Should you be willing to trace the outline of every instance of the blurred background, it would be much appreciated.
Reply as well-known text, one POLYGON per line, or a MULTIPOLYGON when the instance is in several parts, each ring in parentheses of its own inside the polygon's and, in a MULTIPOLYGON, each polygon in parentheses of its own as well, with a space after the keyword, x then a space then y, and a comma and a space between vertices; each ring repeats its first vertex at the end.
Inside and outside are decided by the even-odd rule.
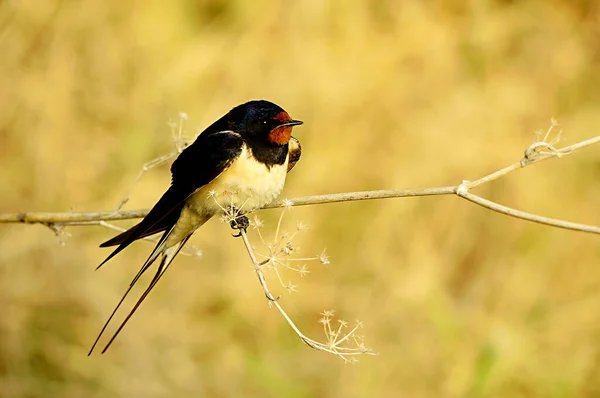
MULTIPOLYGON (((264 98, 275 102, 306 124, 294 130, 303 145, 303 158, 290 175, 282 197, 361 190, 455 185, 464 179, 475 179, 520 159, 538 129, 546 130, 555 116, 561 124, 563 146, 600 134, 600 3, 592 0, 362 1, 112 1, 8 0, 0 3, 0 211, 110 211, 128 191, 143 164, 174 149, 169 123, 186 111, 185 134, 189 140, 232 107, 247 100, 264 98)), ((97 246, 115 233, 100 226, 66 228, 62 245, 50 229, 39 225, 0 225, 0 397, 199 397, 203 396, 288 397, 600 397, 600 241, 598 236, 541 226, 491 212, 455 197, 426 197, 309 206, 293 209, 283 220, 291 228, 300 220, 310 227, 296 240, 302 255, 311 256, 326 248, 332 264, 306 263, 311 272, 306 278, 289 272, 284 278, 298 285, 298 293, 287 294, 271 273, 267 278, 294 320, 310 337, 323 340, 319 312, 335 308, 337 318, 364 322, 365 343, 380 355, 352 364, 306 347, 265 299, 241 241, 232 238, 229 227, 214 220, 197 232, 191 242, 202 250, 202 257, 180 256, 106 354, 86 356, 91 343, 153 245, 139 241, 96 273, 94 269, 110 251, 97 246)), ((599 226, 600 172, 599 147, 590 147, 570 156, 521 170, 474 191, 499 203, 547 216, 599 226)), ((169 163, 149 171, 133 189, 128 210, 152 206, 170 183, 169 163)), ((262 211, 265 235, 273 234, 280 210, 262 211)))

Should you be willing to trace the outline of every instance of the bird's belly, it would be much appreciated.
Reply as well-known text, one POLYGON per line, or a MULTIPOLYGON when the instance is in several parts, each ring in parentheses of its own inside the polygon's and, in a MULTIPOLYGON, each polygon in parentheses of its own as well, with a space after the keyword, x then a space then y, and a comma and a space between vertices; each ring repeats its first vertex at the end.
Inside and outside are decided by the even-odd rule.
POLYGON ((225 209, 232 207, 245 212, 260 208, 270 203, 277 198, 283 189, 287 172, 287 158, 283 165, 273 165, 270 169, 264 164, 257 161, 244 150, 228 169, 208 184, 201 188, 190 197, 187 202, 190 207, 199 214, 208 214, 212 215, 220 213, 225 209))

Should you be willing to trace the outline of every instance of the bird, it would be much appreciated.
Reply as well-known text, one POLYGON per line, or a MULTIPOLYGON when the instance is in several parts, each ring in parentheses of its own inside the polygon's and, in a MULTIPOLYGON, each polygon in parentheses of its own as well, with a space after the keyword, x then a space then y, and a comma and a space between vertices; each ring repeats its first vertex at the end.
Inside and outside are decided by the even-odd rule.
POLYGON ((149 285, 104 348, 102 354, 107 350, 194 232, 215 215, 234 214, 230 227, 245 231, 249 223, 245 214, 268 205, 279 196, 284 186, 287 173, 297 164, 301 154, 301 143, 291 135, 293 127, 304 123, 299 120, 293 120, 284 109, 272 102, 265 100, 253 100, 235 107, 200 133, 196 140, 181 152, 171 166, 171 183, 169 188, 141 221, 133 227, 101 244, 100 247, 118 246, 97 268, 99 268, 135 241, 162 232, 155 247, 134 278, 99 333, 88 354, 91 355, 104 332, 119 308, 140 277, 160 258, 156 271, 149 285))

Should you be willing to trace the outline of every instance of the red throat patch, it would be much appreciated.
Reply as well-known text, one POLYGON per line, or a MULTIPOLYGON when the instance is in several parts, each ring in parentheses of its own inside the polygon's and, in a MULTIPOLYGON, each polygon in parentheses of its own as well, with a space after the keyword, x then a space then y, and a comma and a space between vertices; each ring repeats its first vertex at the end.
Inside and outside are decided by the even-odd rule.
POLYGON ((283 145, 288 143, 290 139, 292 131, 292 126, 281 126, 274 129, 270 131, 269 136, 269 141, 278 145, 283 145))
MULTIPOLYGON (((292 126, 281 126, 277 127, 270 131, 269 136, 269 141, 278 145, 283 145, 288 143, 290 139, 292 131, 292 126)), ((288 122, 292 120, 288 113, 283 111, 273 117, 273 120, 276 120, 282 123, 288 122)))

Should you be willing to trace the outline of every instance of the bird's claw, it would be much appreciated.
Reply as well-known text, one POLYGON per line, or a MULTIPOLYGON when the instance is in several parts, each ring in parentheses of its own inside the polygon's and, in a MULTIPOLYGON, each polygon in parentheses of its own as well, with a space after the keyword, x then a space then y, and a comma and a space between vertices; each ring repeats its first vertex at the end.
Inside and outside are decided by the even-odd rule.
POLYGON ((238 215, 235 219, 231 220, 230 225, 232 229, 235 229, 241 231, 237 234, 231 235, 234 237, 240 237, 242 232, 246 232, 247 228, 249 227, 250 223, 249 219, 244 215, 238 215))

